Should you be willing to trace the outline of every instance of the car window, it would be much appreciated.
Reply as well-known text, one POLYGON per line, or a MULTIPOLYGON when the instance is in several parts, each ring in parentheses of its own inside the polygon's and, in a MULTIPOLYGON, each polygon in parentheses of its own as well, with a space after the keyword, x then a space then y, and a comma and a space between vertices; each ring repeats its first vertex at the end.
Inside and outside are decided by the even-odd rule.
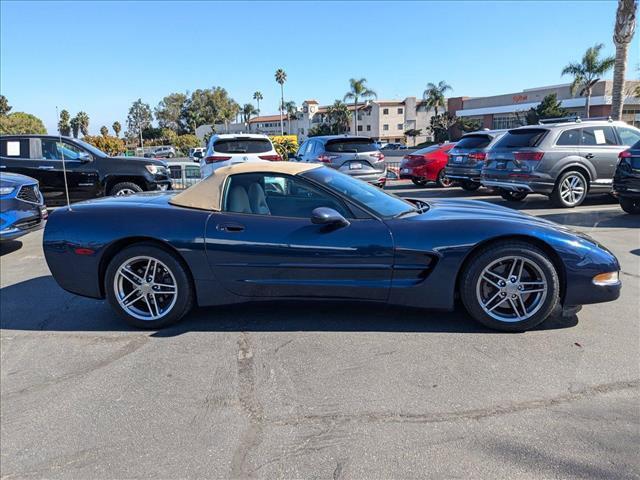
POLYGON ((629 128, 622 127, 618 127, 618 133, 620 137, 622 145, 629 146, 636 144, 634 143, 640 142, 640 133, 636 130, 629 128))
POLYGON ((65 160, 77 160, 84 153, 84 150, 77 146, 63 141, 61 144, 59 141, 52 139, 41 139, 42 153, 43 159, 54 160, 65 160))
POLYGON ((377 151, 378 149, 375 143, 369 139, 363 138, 348 138, 344 139, 327 140, 325 147, 325 151, 333 153, 355 153, 377 151))
POLYGON ((557 140, 556 145, 561 146, 576 146, 580 145, 581 131, 580 127, 575 129, 572 129, 564 131, 557 140))
POLYGON ((309 141, 306 149, 305 154, 310 154, 313 149, 316 142, 312 141, 309 141))
POLYGON ((462 138, 458 141, 456 145, 456 149, 479 149, 487 147, 491 141, 492 137, 488 135, 467 135, 462 138))
POLYGON ((415 155, 422 155, 436 151, 442 147, 442 145, 438 144, 434 144, 434 145, 418 150, 412 153, 415 155))
POLYGON ((617 140, 614 133, 613 127, 609 126, 604 126, 602 127, 583 127, 582 132, 581 145, 586 146, 604 146, 617 145, 617 140))
POLYGON ((225 205, 224 210, 228 212, 310 219, 312 212, 315 208, 324 207, 332 208, 348 219, 352 216, 347 207, 337 198, 301 178, 270 173, 252 173, 232 175, 227 183, 225 194, 225 205))
POLYGON ((548 130, 544 129, 528 128, 509 130, 496 145, 496 148, 504 148, 508 149, 512 148, 533 147, 537 146, 548 130))
POLYGON ((267 139, 241 137, 230 139, 219 139, 215 141, 213 148, 215 152, 220 153, 240 154, 247 153, 252 154, 268 152, 272 150, 271 142, 267 139))
POLYGON ((11 158, 19 158, 30 159, 29 139, 2 139, 0 142, 0 156, 11 158))
POLYGON ((304 153, 307 147, 308 142, 303 142, 300 146, 296 154, 297 156, 301 156, 305 154, 304 153))

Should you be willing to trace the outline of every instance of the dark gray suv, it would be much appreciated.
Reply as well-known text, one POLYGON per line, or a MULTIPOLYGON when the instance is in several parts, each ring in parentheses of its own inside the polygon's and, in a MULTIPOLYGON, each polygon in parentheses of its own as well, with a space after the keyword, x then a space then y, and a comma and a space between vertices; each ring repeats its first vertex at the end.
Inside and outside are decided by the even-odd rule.
POLYGON ((306 162, 321 162, 346 174, 381 187, 386 184, 386 166, 383 153, 379 151, 377 143, 367 137, 343 135, 325 136, 311 137, 302 143, 295 157, 297 161, 306 162))
POLYGON ((562 207, 575 207, 582 203, 588 193, 610 192, 619 153, 640 139, 640 130, 623 122, 604 120, 577 120, 520 127, 508 131, 487 154, 487 160, 482 170, 482 185, 498 189, 505 199, 517 201, 524 199, 530 192, 548 195, 555 205, 562 207))

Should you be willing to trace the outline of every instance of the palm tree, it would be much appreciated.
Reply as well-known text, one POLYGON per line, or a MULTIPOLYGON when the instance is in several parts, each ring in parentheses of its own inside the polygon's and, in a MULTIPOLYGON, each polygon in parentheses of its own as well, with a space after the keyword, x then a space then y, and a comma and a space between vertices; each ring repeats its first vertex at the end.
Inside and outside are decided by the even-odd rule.
POLYGON ((348 132, 350 120, 350 115, 347 104, 339 100, 335 100, 334 104, 330 105, 327 109, 327 115, 332 125, 332 128, 336 134, 348 132))
POLYGON ((288 133, 291 134, 292 127, 291 126, 291 119, 297 119, 298 110, 295 101, 288 101, 283 104, 283 110, 286 114, 288 125, 288 133))
POLYGON ((100 129, 100 132, 103 137, 106 137, 108 134, 108 128, 106 126, 102 126, 100 129))
POLYGON ((77 117, 73 117, 70 121, 70 127, 74 138, 78 138, 80 127, 80 123, 78 117, 76 116, 77 117))
POLYGON ((87 113, 83 111, 81 111, 77 113, 76 117, 78 121, 80 130, 83 135, 84 136, 88 135, 89 117, 87 113))
POLYGON ((60 113, 58 125, 58 129, 60 133, 60 135, 64 136, 68 136, 71 134, 70 117, 69 112, 64 108, 60 113))
POLYGON ((623 91, 624 87, 627 62, 627 52, 628 46, 632 39, 635 31, 636 19, 635 20, 637 2, 634 0, 619 0, 616 16, 616 20, 613 38, 616 48, 612 96, 612 106, 611 111, 613 120, 620 120, 622 115, 623 105, 623 91))
POLYGON ((573 75, 574 79, 571 85, 571 91, 572 95, 578 94, 586 97, 585 106, 585 117, 589 117, 591 93, 594 85, 600 80, 601 76, 611 69, 615 63, 615 58, 611 56, 601 59, 599 58, 600 52, 604 46, 603 44, 597 44, 587 49, 580 63, 569 63, 562 71, 562 75, 568 74, 573 75))
POLYGON ((284 133, 283 119, 284 97, 283 86, 287 79, 286 72, 282 69, 278 69, 275 73, 275 79, 278 84, 280 84, 281 90, 280 114, 281 134, 282 136, 284 133))
POLYGON ((439 107, 446 108, 445 93, 453 88, 444 81, 440 81, 437 85, 429 82, 423 94, 423 99, 428 109, 434 108, 434 115, 437 116, 439 107))
POLYGON ((252 104, 248 103, 243 105, 241 113, 242 115, 243 121, 247 126, 247 127, 250 131, 250 121, 252 116, 256 116, 258 113, 258 111, 252 104))
POLYGON ((112 128, 117 138, 118 137, 121 130, 121 124, 117 121, 116 121, 112 124, 112 128))
POLYGON ((238 114, 240 110, 240 106, 235 101, 231 100, 228 104, 221 108, 219 112, 219 118, 224 122, 226 134, 229 130, 229 123, 231 123, 238 114))
POLYGON ((260 91, 256 91, 253 95, 253 99, 256 100, 257 104, 257 114, 261 113, 260 112, 260 101, 263 100, 263 96, 261 92, 260 91))
POLYGON ((354 101, 354 128, 357 135, 357 117, 358 103, 359 99, 366 99, 377 98, 376 92, 368 88, 366 84, 367 80, 365 78, 357 79, 352 78, 349 80, 350 84, 350 91, 346 93, 343 100, 345 101, 352 100, 354 101))

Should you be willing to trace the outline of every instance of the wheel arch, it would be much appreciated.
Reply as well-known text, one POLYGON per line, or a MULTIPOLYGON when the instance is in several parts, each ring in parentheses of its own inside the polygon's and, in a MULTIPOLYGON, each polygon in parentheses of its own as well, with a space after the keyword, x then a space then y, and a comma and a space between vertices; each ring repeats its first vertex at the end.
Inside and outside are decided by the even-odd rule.
POLYGON ((101 298, 105 298, 104 282, 107 269, 109 264, 116 254, 125 248, 138 244, 151 244, 166 251, 175 256, 177 260, 181 263, 187 273, 192 288, 195 295, 195 283, 191 269, 186 261, 177 249, 167 242, 154 238, 142 236, 135 236, 122 238, 115 241, 108 245, 102 255, 100 260, 98 273, 99 277, 99 285, 101 298))
POLYGON ((106 178, 105 187, 105 195, 109 195, 109 193, 112 187, 119 183, 126 182, 134 183, 140 187, 143 191, 147 191, 146 182, 143 177, 134 175, 111 175, 106 178))
POLYGON ((541 249, 544 253, 548 255, 558 274, 560 286, 560 304, 564 301, 566 289, 566 279, 567 277, 564 263, 556 251, 546 242, 538 238, 522 234, 511 234, 486 239, 474 246, 466 255, 461 264, 456 276, 455 289, 456 296, 460 295, 460 285, 463 274, 474 257, 492 243, 498 242, 515 241, 520 241, 531 244, 541 249))
POLYGON ((556 187, 559 178, 566 173, 570 171, 576 171, 584 175, 587 182, 586 187, 589 191, 591 182, 595 179, 595 173, 590 171, 589 167, 585 165, 577 163, 572 163, 562 167, 556 178, 556 187))

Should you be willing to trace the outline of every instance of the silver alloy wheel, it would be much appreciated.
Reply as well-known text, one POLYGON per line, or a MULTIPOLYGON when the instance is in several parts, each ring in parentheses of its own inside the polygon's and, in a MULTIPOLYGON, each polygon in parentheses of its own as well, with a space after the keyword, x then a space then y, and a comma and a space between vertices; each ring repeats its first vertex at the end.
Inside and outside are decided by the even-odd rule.
POLYGON ((586 186, 584 181, 580 175, 568 175, 563 181, 560 187, 560 195, 563 201, 569 205, 574 205, 579 204, 586 192, 586 186))
POLYGON ((115 196, 121 196, 130 195, 136 193, 138 193, 132 189, 128 188, 122 188, 116 192, 115 196))
POLYGON ((519 322, 527 319, 534 315, 542 306, 547 296, 548 286, 544 275, 540 267, 533 261, 521 256, 509 256, 498 259, 484 268, 478 280, 476 288, 477 300, 484 312, 496 320, 503 322, 519 322))
POLYGON ((442 186, 445 188, 451 187, 453 184, 453 180, 449 179, 444 172, 444 170, 441 170, 438 175, 440 181, 442 186))
POLYGON ((176 280, 170 269, 162 262, 155 258, 147 256, 138 256, 129 259, 122 263, 115 273, 113 285, 115 296, 121 308, 130 315, 140 320, 156 320, 161 318, 171 311, 177 301, 178 289, 176 280))

